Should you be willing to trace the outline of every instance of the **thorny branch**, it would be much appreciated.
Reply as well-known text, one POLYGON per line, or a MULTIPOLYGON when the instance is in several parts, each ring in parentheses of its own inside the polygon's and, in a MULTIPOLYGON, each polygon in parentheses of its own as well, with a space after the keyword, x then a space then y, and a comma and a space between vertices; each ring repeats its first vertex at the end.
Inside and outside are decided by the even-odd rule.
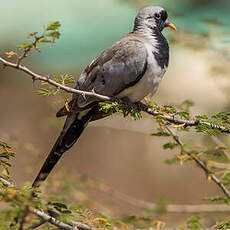
MULTIPOLYGON (((42 210, 28 208, 28 211, 31 212, 42 219, 41 220, 38 224, 33 225, 26 229, 35 229, 44 224, 47 222, 61 229, 66 230, 96 230, 98 229, 90 226, 90 225, 79 222, 73 221, 72 220, 70 224, 67 224, 56 219, 52 214, 48 214, 42 210)), ((213 211, 229 211, 229 207, 226 205, 217 205, 219 206, 213 205, 169 205, 167 209, 167 211, 172 212, 203 212, 210 211, 210 207, 213 211)), ((140 207, 152 209, 156 207, 156 204, 149 203, 142 201, 136 200, 135 198, 131 198, 128 196, 124 194, 120 193, 118 196, 123 199, 132 199, 131 203, 141 202, 139 203, 140 207), (124 196, 123 198, 121 197, 124 196)), ((0 177, 0 181, 4 184, 10 187, 14 187, 15 185, 8 181, 0 177)), ((142 229, 143 230, 155 230, 155 228, 150 227, 152 228, 142 229)), ((118 230, 118 228, 114 228, 114 230, 118 230)), ((113 190, 112 195, 115 195, 113 190)), ((178 228, 174 228, 174 230, 176 229, 178 228)), ((106 190, 108 189, 107 187, 106 190)), ((163 228, 166 229, 168 228, 163 228)), ((171 230, 173 229, 168 229, 171 230)))
MULTIPOLYGON (((53 80, 48 76, 43 75, 35 73, 25 66, 21 64, 22 60, 27 57, 28 53, 33 49, 39 52, 41 52, 37 46, 40 40, 44 38, 44 34, 38 37, 35 33, 30 35, 34 37, 33 45, 24 49, 23 53, 20 55, 14 52, 17 58, 16 63, 10 62, 0 57, 0 62, 2 62, 4 67, 10 67, 22 71, 31 76, 33 81, 37 80, 41 81, 46 82, 55 87, 69 93, 79 94, 85 96, 92 96, 104 101, 113 101, 113 98, 95 93, 94 90, 90 91, 83 91, 79 90, 60 84, 53 80)), ((42 219, 39 224, 31 226, 27 229, 33 229, 38 227, 47 222, 61 229, 70 230, 96 230, 96 229, 86 224, 78 222, 72 222, 71 224, 67 224, 58 220, 54 216, 48 214, 41 210, 36 209, 32 209, 27 206, 25 213, 25 218, 21 221, 20 225, 20 229, 24 229, 23 228, 25 221, 26 216, 30 211, 42 219)), ((199 120, 189 120, 181 119, 177 117, 159 112, 154 110, 148 106, 140 102, 138 104, 140 110, 149 114, 153 116, 159 116, 173 124, 182 124, 186 127, 187 126, 197 126, 200 124, 204 124, 208 126, 213 129, 217 129, 224 133, 230 133, 230 129, 228 129, 223 126, 213 124, 205 121, 199 120)), ((221 182, 206 166, 199 158, 191 153, 187 152, 187 153, 204 171, 221 189, 228 199, 230 199, 230 193, 228 190, 221 182)), ((168 205, 168 211, 177 212, 181 212, 181 210, 191 212, 195 210, 202 209, 198 211, 210 211, 210 206, 208 210, 206 205, 200 205, 192 207, 191 205, 168 205)), ((112 194, 131 203, 141 206, 145 208, 155 208, 157 204, 150 203, 143 201, 137 200, 124 194, 117 192, 115 194, 113 190, 112 194)), ((183 148, 184 144, 176 134, 167 125, 165 128, 172 137, 181 148, 183 148)), ((8 186, 13 187, 14 185, 6 180, 0 177, 0 181, 4 184, 8 186)), ((110 191, 110 188, 104 186, 102 190, 110 191)), ((214 137, 214 141, 220 143, 217 138, 216 140, 214 137)), ((229 153, 225 153, 229 158, 229 153)), ((226 211, 230 209, 226 206, 226 211)), ((220 210, 223 211, 222 207, 220 210)))
POLYGON ((16 65, 18 68, 22 60, 26 57, 27 57, 28 53, 33 49, 34 49, 39 52, 40 52, 40 51, 37 46, 38 42, 45 37, 43 36, 45 35, 42 35, 38 37, 37 37, 35 33, 33 36, 34 37, 34 41, 32 45, 32 46, 26 48, 22 54, 23 55, 17 55, 17 60, 16 65))
MULTIPOLYGON (((21 65, 21 61, 27 54, 30 50, 26 49, 22 55, 18 57, 18 59, 16 63, 9 62, 4 59, 0 57, 0 60, 6 68, 8 66, 20 70, 31 76, 33 80, 39 80, 50 84, 69 93, 73 93, 87 96, 91 96, 107 101, 112 101, 112 98, 107 96, 98 94, 93 91, 89 92, 75 89, 66 86, 62 84, 60 84, 46 76, 38 74, 32 71, 25 66, 21 65)), ((199 120, 189 120, 181 119, 172 115, 164 114, 154 110, 143 103, 139 102, 139 109, 142 111, 154 116, 159 116, 173 124, 184 124, 184 126, 197 126, 200 124, 204 124, 214 129, 217 129, 224 133, 230 133, 230 130, 222 126, 216 125, 205 121, 199 120)), ((226 196, 230 199, 230 193, 217 177, 211 173, 209 169, 205 165, 205 164, 196 157, 191 157, 206 173, 210 175, 212 180, 220 187, 226 196)), ((183 144, 179 138, 170 128, 166 127, 176 142, 181 146, 183 146, 183 144)), ((41 37, 37 38, 40 39, 41 37)), ((36 41, 35 44, 36 47, 36 41)))
MULTIPOLYGON (((56 219, 50 215, 41 210, 35 209, 29 209, 27 210, 33 213, 42 219, 44 223, 47 222, 48 222, 55 226, 61 228, 59 229, 70 230, 78 230, 77 224, 79 223, 78 222, 74 222, 74 224, 73 225, 67 224, 56 219)), ((14 185, 8 181, 0 177, 0 181, 4 184, 10 187, 14 187, 14 185)), ((83 228, 80 222, 79 225, 80 225, 80 229, 87 230, 92 230, 91 226, 85 225, 86 228, 83 228)), ((30 227, 29 229, 31 229, 30 227)))
POLYGON ((4 59, 0 57, 0 61, 2 62, 4 66, 7 66, 18 69, 26 73, 31 76, 33 80, 38 80, 49 83, 57 88, 67 92, 69 93, 73 93, 88 96, 92 96, 98 98, 102 100, 108 100, 108 101, 112 100, 110 97, 101 95, 94 92, 90 92, 78 90, 70 87, 68 87, 62 84, 60 84, 53 80, 48 76, 41 75, 36 73, 32 71, 26 67, 22 65, 18 65, 11 62, 9 62, 4 59))
MULTIPOLYGON (((201 161, 198 157, 193 154, 189 152, 186 152, 186 154, 190 156, 192 160, 194 160, 204 171, 212 180, 213 181, 218 185, 228 199, 230 199, 230 193, 229 191, 224 185, 206 166, 203 161, 201 161)), ((184 144, 183 143, 180 139, 178 135, 176 135, 174 131, 168 127, 166 126, 165 128, 170 134, 180 147, 183 148, 184 144)))
POLYGON ((230 158, 230 153, 227 149, 227 147, 219 138, 215 136, 211 136, 212 141, 218 146, 223 149, 224 154, 226 155, 229 160, 230 158))
POLYGON ((230 133, 230 129, 227 129, 223 126, 212 124, 212 123, 201 120, 189 120, 181 119, 175 116, 169 116, 171 115, 161 113, 150 108, 146 105, 144 103, 140 103, 140 107, 141 111, 143 111, 151 115, 156 116, 160 116, 164 119, 170 122, 170 123, 177 124, 184 124, 184 128, 185 127, 191 126, 189 127, 197 126, 200 124, 204 124, 208 126, 213 129, 217 129, 223 133, 230 133))
MULTIPOLYGON (((17 64, 7 61, 0 57, 0 62, 2 62, 5 67, 10 67, 21 70, 31 76, 33 80, 37 80, 49 83, 51 85, 56 87, 57 88, 67 92, 70 93, 78 94, 86 96, 92 96, 105 101, 110 101, 114 100, 110 97, 103 95, 98 94, 93 91, 83 91, 79 90, 60 84, 53 80, 48 76, 38 74, 32 71, 25 66, 15 63, 17 64)), ((230 129, 228 129, 223 126, 217 125, 201 120, 189 120, 181 119, 177 117, 170 115, 161 113, 150 108, 146 105, 142 103, 140 103, 140 107, 139 105, 140 110, 154 116, 160 116, 171 123, 176 124, 184 124, 185 128, 187 126, 194 127, 192 126, 197 126, 200 124, 204 124, 208 126, 213 129, 217 129, 223 133, 230 133, 230 129)))

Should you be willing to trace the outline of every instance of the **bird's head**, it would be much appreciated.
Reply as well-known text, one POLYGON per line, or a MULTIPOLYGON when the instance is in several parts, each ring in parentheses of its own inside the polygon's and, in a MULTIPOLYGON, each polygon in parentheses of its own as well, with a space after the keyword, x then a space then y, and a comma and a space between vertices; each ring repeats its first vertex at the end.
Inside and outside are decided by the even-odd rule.
POLYGON ((166 27, 170 27, 171 29, 176 30, 176 26, 167 19, 168 17, 167 11, 161 7, 157 6, 149 6, 141 9, 135 19, 135 21, 134 30, 140 28, 144 29, 145 27, 153 29, 158 29, 161 31, 166 27))

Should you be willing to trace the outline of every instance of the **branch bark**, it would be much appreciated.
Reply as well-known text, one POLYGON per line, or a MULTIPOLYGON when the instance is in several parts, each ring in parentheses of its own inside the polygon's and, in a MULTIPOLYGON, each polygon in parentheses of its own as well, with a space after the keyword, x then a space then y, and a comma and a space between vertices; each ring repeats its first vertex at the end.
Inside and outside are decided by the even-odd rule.
POLYGON ((92 96, 98 98, 102 100, 107 100, 109 101, 113 99, 110 97, 98 94, 94 92, 83 91, 72 88, 58 83, 53 80, 48 76, 41 75, 34 72, 29 69, 25 66, 18 64, 20 65, 7 61, 0 57, 0 62, 2 62, 5 67, 9 67, 20 70, 20 71, 24 72, 32 77, 33 80, 38 80, 49 83, 49 84, 54 86, 59 89, 61 89, 69 93, 73 93, 82 95, 87 96, 92 96))
MULTIPOLYGON (((86 224, 80 222, 72 221, 71 224, 67 224, 58 220, 52 216, 46 213, 42 210, 35 209, 31 209, 29 208, 28 210, 37 216, 41 218, 41 222, 32 226, 31 226, 27 229, 34 229, 42 225, 47 222, 63 230, 95 230, 97 229, 86 224)), ((225 205, 172 205, 168 205, 167 207, 167 211, 170 212, 198 212, 221 211, 229 211, 229 206, 225 205)), ((137 200, 133 198, 131 198, 133 203, 139 202, 139 207, 147 208, 151 208, 152 209, 156 207, 156 205, 152 203, 137 200), (141 206, 140 204, 141 201, 141 206)), ((0 181, 4 184, 10 187, 14 187, 15 185, 8 181, 0 177, 0 181)), ((122 199, 129 199, 130 201, 130 197, 124 194, 123 193, 124 197, 122 199)), ((157 228, 152 228, 142 229, 143 230, 154 230, 157 228)), ((119 228, 114 228, 114 230, 116 230, 119 228)), ((171 230, 173 229, 167 228, 171 230)), ((121 198, 120 195, 118 196, 121 198)))
MULTIPOLYGON (((105 101, 112 101, 112 98, 105 95, 101 95, 94 92, 84 91, 79 90, 60 84, 49 78, 49 76, 41 75, 34 72, 25 66, 15 63, 17 64, 7 61, 0 57, 0 63, 1 61, 6 68, 7 66, 12 68, 17 69, 27 74, 32 77, 33 80, 37 80, 41 81, 46 82, 55 87, 69 93, 78 94, 86 96, 92 96, 105 101)), ((230 129, 226 129, 225 127, 213 124, 205 121, 199 120, 187 120, 181 119, 177 117, 168 115, 169 114, 163 114, 153 110, 146 105, 140 102, 141 106, 140 107, 141 111, 154 116, 160 116, 171 123, 176 124, 183 124, 186 126, 195 127, 193 126, 198 126, 199 124, 203 124, 207 125, 211 128, 220 130, 223 133, 230 133, 230 129)))
MULTIPOLYGON (((229 191, 224 185, 206 166, 203 161, 202 161, 196 156, 194 156, 194 154, 187 152, 187 153, 191 158, 191 159, 195 161, 199 167, 203 169, 203 170, 207 175, 211 177, 212 181, 216 183, 223 192, 228 199, 230 199, 230 193, 229 191)), ((183 143, 180 139, 178 135, 176 135, 176 134, 173 130, 166 126, 165 128, 170 134, 173 138, 178 144, 182 149, 184 145, 183 143)))
MULTIPOLYGON (((30 211, 39 217, 43 220, 44 220, 44 224, 46 222, 48 222, 57 227, 61 229, 68 230, 78 230, 77 223, 76 221, 73 226, 60 221, 49 215, 43 211, 42 210, 34 209, 30 210, 29 208, 29 212, 30 211)), ((4 179, 0 177, 0 181, 4 184, 10 187, 14 187, 15 185, 4 179)), ((81 229, 88 230, 92 229, 87 225, 84 225, 88 227, 84 229, 81 225, 81 229)))
POLYGON ((213 129, 217 129, 223 133, 230 133, 230 129, 227 129, 223 126, 213 124, 205 121, 199 120, 189 120, 181 119, 175 116, 171 116, 167 114, 159 113, 161 112, 155 111, 153 110, 143 103, 141 103, 140 106, 142 111, 154 116, 160 116, 171 123, 176 124, 184 124, 185 127, 188 126, 192 127, 197 126, 200 124, 204 124, 208 126, 213 129))
MULTIPOLYGON (((102 100, 110 101, 113 99, 107 96, 98 94, 94 92, 81 91, 81 90, 74 89, 58 83, 49 78, 49 76, 45 76, 35 73, 26 67, 17 63, 16 64, 8 61, 0 57, 0 62, 2 62, 4 66, 8 66, 22 71, 26 73, 31 76, 33 80, 38 80, 49 83, 50 84, 69 93, 72 93, 84 95, 96 97, 102 100)), ((230 130, 225 128, 225 127, 213 124, 205 121, 199 120, 186 120, 178 118, 174 116, 171 116, 167 114, 163 114, 157 111, 155 111, 150 108, 146 105, 140 101, 139 106, 139 107, 142 111, 147 113, 153 116, 160 116, 166 120, 174 124, 183 124, 186 126, 197 126, 200 124, 205 124, 214 129, 217 129, 224 133, 230 133, 230 130)), ((212 179, 222 190, 226 196, 230 199, 230 193, 226 188, 215 175, 211 174, 211 173, 204 163, 197 158, 193 158, 193 159, 206 173, 210 175, 212 179)), ((168 127, 165 128, 169 130, 168 131, 179 145, 183 147, 183 144, 177 135, 168 127)))

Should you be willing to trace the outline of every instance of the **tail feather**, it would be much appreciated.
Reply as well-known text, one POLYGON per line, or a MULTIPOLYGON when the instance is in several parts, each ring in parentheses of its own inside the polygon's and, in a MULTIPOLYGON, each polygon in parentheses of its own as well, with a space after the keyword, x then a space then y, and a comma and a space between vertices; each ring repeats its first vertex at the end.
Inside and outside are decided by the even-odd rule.
POLYGON ((93 108, 81 117, 78 115, 82 115, 80 113, 78 114, 68 116, 62 131, 60 135, 57 139, 53 147, 45 161, 37 176, 32 185, 32 187, 37 187, 41 181, 44 181, 48 176, 54 167, 61 157, 63 153, 70 149, 79 138, 83 131, 85 127, 86 127, 94 112, 94 108, 93 108))

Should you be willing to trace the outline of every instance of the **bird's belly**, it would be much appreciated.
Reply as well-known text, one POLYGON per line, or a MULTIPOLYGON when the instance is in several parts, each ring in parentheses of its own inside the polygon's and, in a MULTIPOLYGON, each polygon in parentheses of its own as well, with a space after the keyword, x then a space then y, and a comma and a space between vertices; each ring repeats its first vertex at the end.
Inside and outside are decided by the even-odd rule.
POLYGON ((157 69, 155 65, 154 66, 150 66, 148 67, 146 72, 142 78, 133 86, 128 88, 121 92, 118 96, 121 97, 128 97, 132 102, 136 102, 141 100, 146 96, 151 93, 152 93, 152 95, 156 92, 159 86, 159 84, 166 70, 164 69, 158 68, 157 69))

